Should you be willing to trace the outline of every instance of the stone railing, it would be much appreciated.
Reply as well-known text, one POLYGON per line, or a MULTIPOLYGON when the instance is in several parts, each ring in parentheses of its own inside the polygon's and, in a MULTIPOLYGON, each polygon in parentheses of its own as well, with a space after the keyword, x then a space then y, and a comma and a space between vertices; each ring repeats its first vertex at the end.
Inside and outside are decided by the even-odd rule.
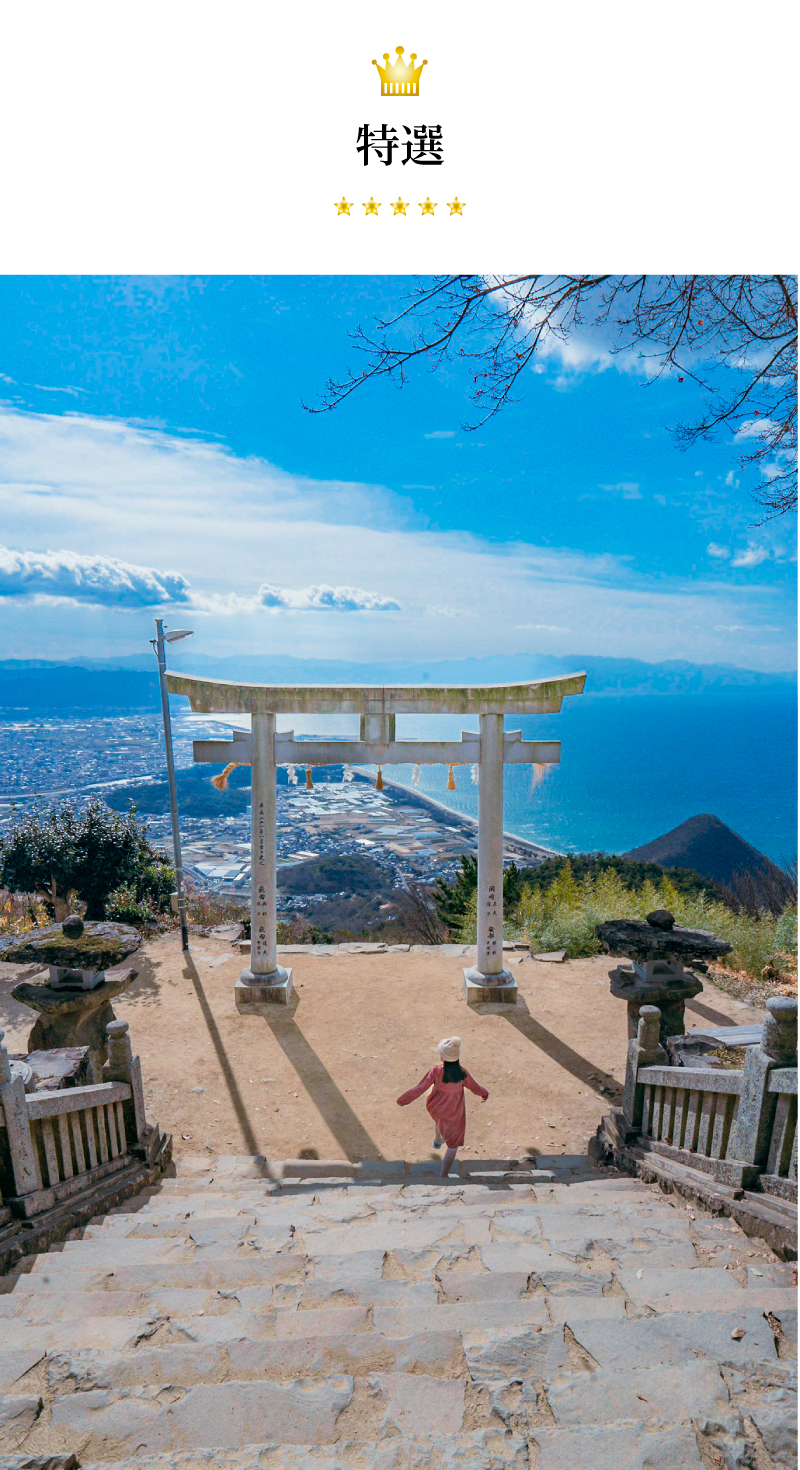
POLYGON ((777 996, 767 1001, 768 1014, 759 1044, 747 1049, 743 1070, 718 1070, 670 1066, 659 1040, 660 1010, 647 1004, 640 1009, 637 1036, 630 1039, 623 1106, 614 1130, 625 1145, 638 1143, 657 1153, 710 1174, 717 1182, 740 1189, 759 1189, 791 1199, 797 1193, 797 1123, 796 1000, 777 996))
POLYGON ((743 1075, 739 1072, 715 1072, 708 1070, 650 1066, 641 1070, 639 1076, 644 1088, 641 1132, 642 1136, 695 1156, 695 1163, 708 1165, 712 1160, 726 1160, 736 1127, 743 1075))
POLYGON ((26 1094, 22 1076, 13 1076, 0 1030, 0 1223, 11 1216, 32 1218, 80 1194, 126 1167, 131 1149, 141 1151, 147 1130, 139 1059, 133 1055, 126 1021, 112 1021, 108 1026, 108 1059, 103 1067, 103 1083, 37 1094, 26 1094))
POLYGON ((762 1187, 775 1194, 792 1197, 796 1194, 797 1182, 797 1067, 787 1067, 774 1069, 769 1076, 768 1091, 777 1098, 774 1117, 772 1122, 766 1172, 762 1176, 762 1187))

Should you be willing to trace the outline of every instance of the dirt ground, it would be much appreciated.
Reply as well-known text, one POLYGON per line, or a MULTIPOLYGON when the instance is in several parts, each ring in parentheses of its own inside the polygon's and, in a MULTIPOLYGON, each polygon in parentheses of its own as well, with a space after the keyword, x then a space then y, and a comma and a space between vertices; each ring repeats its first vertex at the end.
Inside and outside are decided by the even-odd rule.
MULTIPOLYGON (((438 952, 284 957, 294 968, 295 998, 288 1008, 272 1007, 265 1017, 240 1016, 234 1006, 234 983, 246 960, 221 941, 194 938, 188 959, 182 956, 174 933, 151 942, 135 956, 138 978, 116 1004, 117 1016, 129 1022, 133 1047, 141 1055, 148 1116, 174 1135, 175 1154, 262 1152, 270 1161, 296 1157, 414 1159, 431 1157, 432 1128, 422 1100, 400 1110, 395 1100, 436 1062, 434 1047, 441 1036, 460 1034, 464 1064, 491 1093, 487 1104, 468 1094, 466 1156, 498 1158, 532 1153, 582 1153, 604 1110, 621 1095, 626 1053, 626 1007, 610 996, 606 957, 543 965, 526 956, 514 967, 520 996, 516 1007, 468 1008, 463 998, 462 967, 471 960, 438 952)), ((764 1015, 706 983, 703 994, 687 1006, 687 1028, 758 1021, 764 1015)), ((10 1051, 24 1051, 34 1014, 10 997, 22 968, 0 964, 0 1021, 10 1051)))

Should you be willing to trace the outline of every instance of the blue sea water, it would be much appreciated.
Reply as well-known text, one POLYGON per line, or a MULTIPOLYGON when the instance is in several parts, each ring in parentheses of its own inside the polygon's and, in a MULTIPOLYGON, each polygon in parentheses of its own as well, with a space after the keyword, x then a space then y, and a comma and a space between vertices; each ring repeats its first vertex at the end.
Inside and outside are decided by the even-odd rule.
MULTIPOLYGON (((776 685, 761 689, 734 689, 675 694, 589 694, 566 700, 557 716, 506 719, 506 729, 522 729, 524 738, 561 739, 562 760, 533 790, 530 767, 505 767, 505 830, 556 850, 622 852, 651 841, 700 812, 714 815, 779 864, 797 854, 797 716, 795 687, 776 685)), ((421 768, 419 790, 454 810, 476 816, 478 793, 467 768, 456 769, 457 791, 446 791, 446 768, 421 768)), ((398 736, 459 737, 461 728, 475 728, 475 719, 398 718, 398 736)), ((392 767, 385 774, 407 786, 411 784, 411 767, 392 767)))

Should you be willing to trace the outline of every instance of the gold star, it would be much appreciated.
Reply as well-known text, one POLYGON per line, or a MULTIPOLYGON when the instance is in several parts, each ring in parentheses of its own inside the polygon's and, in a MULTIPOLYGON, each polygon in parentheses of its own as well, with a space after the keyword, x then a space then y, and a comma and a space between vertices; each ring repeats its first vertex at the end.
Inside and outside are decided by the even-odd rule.
POLYGON ((345 214, 349 215, 352 202, 347 202, 343 195, 341 202, 335 204, 337 211, 337 215, 345 214))
POLYGON ((399 196, 398 199, 392 206, 394 215, 401 214, 406 215, 407 202, 403 202, 399 196))
POLYGON ((373 214, 377 216, 380 203, 376 203, 371 196, 369 202, 363 202, 366 214, 373 214))
POLYGON ((463 202, 460 202, 456 196, 453 201, 449 203, 450 215, 456 214, 463 215, 463 209, 465 206, 463 202))
POLYGON ((436 204, 431 202, 429 197, 427 197, 425 202, 420 202, 420 206, 423 215, 428 214, 433 215, 435 210, 436 204))

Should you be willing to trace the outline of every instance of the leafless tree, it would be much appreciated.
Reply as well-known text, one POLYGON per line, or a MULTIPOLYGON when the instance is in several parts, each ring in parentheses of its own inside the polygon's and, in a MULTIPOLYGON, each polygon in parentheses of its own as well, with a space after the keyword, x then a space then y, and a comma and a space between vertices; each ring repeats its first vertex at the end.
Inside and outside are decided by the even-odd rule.
POLYGON ((396 913, 396 922, 408 942, 435 945, 445 942, 448 937, 448 931, 438 916, 435 905, 432 888, 424 884, 410 883, 407 887, 393 892, 392 899, 396 913))
POLYGON ((796 905, 798 896, 798 880, 797 859, 778 867, 772 864, 767 868, 759 870, 742 870, 735 873, 724 891, 726 900, 735 911, 757 918, 762 913, 780 914, 789 904, 796 905))
POLYGON ((740 467, 755 467, 763 478, 753 494, 770 519, 797 506, 797 277, 784 275, 736 276, 678 275, 558 275, 521 274, 497 276, 451 275, 419 280, 394 316, 376 320, 370 332, 359 326, 351 335, 356 350, 366 355, 364 365, 340 381, 330 380, 315 412, 329 411, 370 380, 385 377, 401 386, 411 366, 424 359, 433 371, 449 358, 470 359, 474 366, 472 393, 475 415, 463 428, 476 429, 508 403, 526 370, 583 331, 608 334, 608 353, 635 355, 649 383, 668 373, 680 383, 692 380, 705 391, 702 415, 675 427, 676 441, 685 448, 727 427, 741 444, 740 467))

